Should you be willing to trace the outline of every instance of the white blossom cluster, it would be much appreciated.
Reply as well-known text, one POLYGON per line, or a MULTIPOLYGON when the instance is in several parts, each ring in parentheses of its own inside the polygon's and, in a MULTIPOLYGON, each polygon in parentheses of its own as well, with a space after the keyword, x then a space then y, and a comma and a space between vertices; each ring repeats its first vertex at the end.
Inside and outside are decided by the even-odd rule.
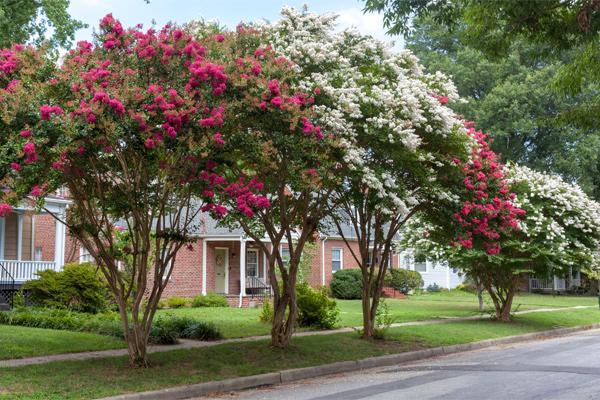
POLYGON ((600 247, 600 204, 587 196, 579 186, 565 182, 559 176, 542 173, 516 164, 510 164, 505 167, 505 171, 510 187, 518 194, 513 203, 527 212, 521 222, 521 229, 528 236, 530 241, 535 240, 552 247, 553 256, 563 256, 565 260, 585 258, 596 260, 598 251, 600 247))
POLYGON ((380 197, 387 211, 391 213, 407 213, 412 205, 406 200, 407 194, 400 190, 399 174, 381 168, 382 160, 372 160, 367 142, 372 136, 392 144, 402 144, 404 150, 419 160, 426 172, 430 174, 429 181, 435 182, 435 168, 449 161, 437 152, 423 150, 424 145, 433 134, 443 137, 464 130, 462 123, 449 107, 443 106, 436 96, 445 96, 451 101, 458 101, 457 91, 451 81, 441 73, 426 74, 415 56, 410 51, 392 52, 387 45, 371 37, 362 35, 352 29, 336 32, 336 16, 332 14, 321 15, 298 11, 292 8, 283 8, 281 20, 274 24, 260 26, 270 35, 274 50, 294 62, 303 79, 297 84, 299 90, 327 97, 316 108, 319 123, 326 132, 337 136, 344 151, 344 160, 349 169, 355 172, 366 186, 380 197))

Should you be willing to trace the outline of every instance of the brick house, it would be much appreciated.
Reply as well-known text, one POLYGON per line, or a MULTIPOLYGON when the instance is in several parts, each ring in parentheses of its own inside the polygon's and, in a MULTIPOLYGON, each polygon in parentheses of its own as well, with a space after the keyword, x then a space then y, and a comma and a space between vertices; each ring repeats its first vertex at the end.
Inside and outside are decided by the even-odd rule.
MULTIPOLYGON (((198 218, 196 240, 191 249, 183 248, 178 254, 163 298, 175 296, 190 297, 213 292, 225 295, 232 306, 247 307, 259 302, 270 289, 267 274, 266 258, 255 243, 246 237, 241 230, 232 230, 219 226, 209 215, 201 214, 198 218)), ((63 224, 59 223, 49 214, 35 214, 30 207, 21 207, 5 218, 0 218, 0 271, 7 271, 14 280, 17 286, 30 279, 35 279, 37 271, 48 269, 61 270, 65 263, 92 261, 88 252, 69 235, 63 224)), ((315 240, 310 271, 306 279, 314 287, 327 286, 338 269, 359 268, 348 246, 336 232, 318 234, 315 240)), ((426 287, 434 283, 443 288, 452 288, 462 282, 462 276, 444 265, 416 259, 410 250, 393 254, 390 268, 405 268, 419 271, 424 279, 426 287)), ((47 207, 53 212, 64 215, 69 202, 61 197, 47 197, 47 207)), ((352 230, 347 226, 346 237, 352 237, 352 230)), ((286 246, 284 242, 281 249, 285 258, 286 246)), ((0 286, 7 280, 0 275, 0 286)), ((356 252, 359 248, 350 241, 356 252)))

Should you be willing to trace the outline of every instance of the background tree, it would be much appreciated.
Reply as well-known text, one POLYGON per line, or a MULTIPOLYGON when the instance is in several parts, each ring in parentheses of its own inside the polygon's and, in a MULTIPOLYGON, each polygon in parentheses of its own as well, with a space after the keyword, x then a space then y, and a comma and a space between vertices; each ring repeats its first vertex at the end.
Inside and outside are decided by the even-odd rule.
POLYGON ((369 12, 381 12, 384 16, 384 24, 394 34, 409 34, 413 28, 412 18, 430 17, 436 24, 452 30, 458 27, 461 34, 461 39, 467 46, 481 50, 490 57, 501 58, 510 54, 512 45, 524 40, 540 54, 550 59, 562 58, 565 51, 573 52, 551 82, 565 97, 578 99, 570 112, 564 114, 565 119, 587 129, 596 129, 600 123, 597 117, 600 106, 598 91, 600 75, 597 65, 600 58, 600 3, 596 0, 583 0, 567 1, 557 0, 489 1, 463 0, 448 2, 435 2, 420 0, 366 0, 365 10, 369 12))
POLYGON ((87 26, 80 21, 72 19, 68 12, 70 0, 4 0, 0 5, 0 48, 7 48, 16 43, 30 43, 38 45, 45 41, 52 49, 66 48, 70 46, 78 29, 87 26))
MULTIPOLYGON (((72 204, 66 217, 55 215, 90 252, 106 279, 119 309, 132 365, 146 365, 146 345, 157 303, 166 285, 179 250, 190 242, 197 214, 202 211, 221 217, 228 211, 216 198, 235 198, 234 207, 251 216, 255 210, 268 206, 266 199, 253 193, 259 186, 241 186, 219 156, 226 139, 218 129, 250 129, 242 113, 248 108, 248 93, 257 82, 245 79, 230 49, 245 49, 237 44, 246 41, 243 34, 209 35, 196 40, 181 29, 171 26, 156 30, 125 29, 110 14, 100 23, 100 33, 95 43, 80 42, 59 67, 34 48, 18 46, 0 52, 1 115, 0 136, 0 186, 7 188, 0 200, 0 217, 11 211, 11 207, 27 197, 43 208, 44 196, 62 187, 68 188, 72 204)), ((279 66, 271 59, 257 58, 255 62, 258 67, 273 71, 279 66), (263 65, 273 61, 273 67, 263 65)))
POLYGON ((458 168, 451 162, 454 157, 466 156, 466 135, 461 123, 443 103, 456 96, 453 85, 443 76, 424 74, 416 59, 409 52, 393 53, 382 43, 353 31, 335 32, 335 15, 318 15, 287 8, 282 11, 282 19, 273 28, 274 47, 297 64, 300 70, 297 88, 315 93, 315 109, 317 120, 324 130, 339 139, 342 153, 337 171, 341 181, 335 183, 330 201, 329 219, 348 245, 351 255, 362 270, 363 338, 374 338, 375 318, 386 274, 393 252, 392 245, 401 226, 419 208, 435 209, 425 205, 440 196, 442 181, 458 168), (348 237, 347 224, 353 227, 352 237, 348 237))
POLYGON ((564 50, 557 59, 549 59, 538 54, 535 46, 521 39, 513 43, 505 57, 490 59, 480 50, 467 46, 462 38, 465 23, 455 25, 452 30, 435 23, 431 17, 422 17, 412 21, 412 30, 406 38, 407 45, 430 71, 439 70, 452 77, 459 93, 466 102, 455 102, 450 105, 453 109, 492 133, 490 139, 492 148, 505 162, 510 161, 542 170, 550 170, 559 174, 569 181, 576 182, 589 194, 600 195, 598 183, 598 144, 600 137, 597 132, 580 128, 563 120, 561 116, 572 111, 577 105, 577 101, 557 95, 555 90, 548 84, 572 54, 564 50))

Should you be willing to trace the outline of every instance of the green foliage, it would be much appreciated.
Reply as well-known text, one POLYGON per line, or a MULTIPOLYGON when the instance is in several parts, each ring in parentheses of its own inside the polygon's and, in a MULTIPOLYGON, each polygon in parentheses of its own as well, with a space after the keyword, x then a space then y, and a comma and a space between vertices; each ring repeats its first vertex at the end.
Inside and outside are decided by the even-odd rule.
POLYGON ((96 333, 110 336, 123 337, 122 328, 118 314, 114 313, 104 313, 94 314, 82 313, 64 309, 39 308, 27 307, 22 308, 16 308, 11 311, 0 313, 0 324, 24 326, 28 327, 88 332, 96 333))
MULTIPOLYGON (((24 307, 5 312, 0 312, 0 324, 73 331, 94 333, 123 338, 123 330, 119 315, 112 312, 97 314, 82 313, 63 309, 59 309, 24 307)), ((175 344, 178 338, 187 338, 197 340, 213 340, 221 338, 221 333, 215 325, 187 317, 180 317, 167 314, 155 319, 149 339, 156 344, 175 344)))
POLYGON ((316 243, 307 242, 304 246, 304 248, 298 267, 298 276, 297 281, 300 283, 310 283, 309 281, 311 276, 313 261, 315 257, 317 249, 316 243))
POLYGON ((201 321, 188 317, 180 317, 167 314, 167 315, 158 317, 154 322, 150 337, 151 342, 157 344, 175 344, 179 338, 208 341, 206 340, 219 340, 222 336, 219 330, 214 324, 201 321))
POLYGON ((0 48, 9 47, 14 43, 32 43, 39 44, 44 41, 48 42, 50 46, 57 49, 68 47, 74 39, 76 30, 88 26, 79 21, 72 19, 68 12, 70 0, 22 0, 12 1, 0 1, 0 48))
POLYGON ((408 294, 412 291, 418 290, 422 288, 424 284, 421 274, 417 271, 413 271, 400 268, 401 269, 392 269, 388 271, 388 275, 386 278, 386 284, 404 294, 408 294))
POLYGON ((259 315, 259 320, 264 323, 272 323, 274 319, 274 310, 272 302, 268 300, 264 300, 262 306, 261 312, 259 315))
POLYGON ((202 295, 194 297, 192 303, 192 307, 228 307, 229 305, 226 298, 224 296, 214 293, 209 293, 206 295, 202 295))
POLYGON ((190 303, 189 299, 181 297, 174 296, 169 298, 166 301, 169 308, 174 308, 174 309, 186 307, 190 303))
POLYGON ((443 289, 436 283, 434 283, 427 286, 426 291, 430 293, 436 293, 441 291, 443 289))
POLYGON ((330 285, 331 292, 334 297, 340 299, 358 299, 362 298, 362 273, 360 269, 346 269, 337 271, 333 276, 330 285))
POLYGON ((339 322, 340 311, 335 300, 329 298, 325 290, 316 290, 312 288, 306 283, 297 285, 296 290, 298 310, 298 324, 303 327, 313 327, 321 329, 333 329, 339 322))
MULTIPOLYGON (((461 34, 466 28, 466 24, 459 24, 451 30, 429 18, 417 18, 412 25, 413 29, 406 39, 407 45, 429 71, 440 71, 452 77, 460 96, 468 101, 461 103, 450 103, 450 107, 469 120, 475 121, 477 126, 490 133, 492 150, 500 154, 504 161, 512 161, 542 170, 552 170, 570 181, 576 181, 588 192, 600 196, 600 182, 597 177, 600 166, 599 161, 600 135, 577 127, 562 120, 565 114, 573 115, 574 109, 580 109, 576 102, 593 94, 590 90, 578 98, 559 96, 549 83, 562 68, 564 60, 571 56, 565 51, 557 60, 547 60, 536 53, 537 45, 522 40, 514 42, 504 58, 488 59, 484 53, 464 42, 461 34)), ((595 115, 592 110, 585 110, 587 115, 595 115)))
POLYGON ((38 272, 39 278, 25 283, 22 289, 30 292, 29 300, 35 304, 46 307, 64 308, 76 311, 96 313, 107 310, 109 294, 105 283, 95 265, 88 263, 80 264, 67 264, 62 271, 47 270, 38 272))
POLYGON ((377 310, 375 319, 374 336, 375 339, 383 340, 386 339, 386 335, 392 324, 396 321, 396 317, 391 314, 388 303, 382 298, 379 303, 377 310))

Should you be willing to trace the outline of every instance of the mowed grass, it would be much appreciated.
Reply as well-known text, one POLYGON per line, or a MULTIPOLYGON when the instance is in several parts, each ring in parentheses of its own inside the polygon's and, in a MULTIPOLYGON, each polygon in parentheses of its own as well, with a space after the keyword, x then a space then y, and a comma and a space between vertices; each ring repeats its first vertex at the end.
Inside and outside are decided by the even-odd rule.
MULTIPOLYGON (((0 325, 0 359, 20 358, 56 354, 112 349, 125 347, 124 342, 116 338, 88 333, 0 325)), ((416 295, 402 300, 387 300, 390 311, 396 322, 402 322, 479 315, 477 299, 474 294, 456 291, 416 295)), ((187 308, 171 310, 160 310, 158 315, 169 313, 175 315, 186 316, 215 323, 227 338, 267 335, 270 333, 270 325, 259 321, 260 309, 214 308, 187 308)), ((596 306, 596 297, 580 297, 526 294, 516 297, 514 310, 542 308, 585 306, 596 306)), ((362 312, 360 300, 338 300, 340 311, 340 326, 360 326, 362 322, 362 312)), ((431 329, 439 329, 436 325, 431 329)))
POLYGON ((0 359, 9 359, 30 357, 65 353, 115 349, 125 347, 125 342, 113 337, 87 333, 54 330, 14 326, 0 325, 0 359))
POLYGON ((43 365, 0 369, 0 399, 88 399, 130 392, 136 392, 188 384, 259 374, 291 368, 297 368, 339 361, 352 360, 425 348, 462 343, 544 330, 559 327, 586 325, 600 322, 600 311, 592 309, 547 312, 520 316, 510 323, 493 322, 489 320, 454 322, 435 325, 402 327, 390 329, 387 341, 366 342, 359 339, 355 333, 336 334, 294 338, 290 348, 283 350, 270 348, 267 341, 224 344, 212 347, 168 352, 150 355, 152 369, 135 369, 129 368, 125 357, 79 361, 59 362, 43 365))
MULTIPOLYGON (((478 301, 476 295, 462 291, 451 291, 447 292, 429 293, 411 296, 402 300, 386 299, 391 314, 397 323, 404 322, 457 317, 466 317, 480 314, 478 308, 478 301)), ((220 329, 225 337, 231 338, 251 336, 266 335, 270 333, 270 326, 259 321, 260 309, 216 308, 183 308, 170 310, 160 310, 158 315, 168 313, 175 315, 186 316, 215 323, 220 329)), ((580 306, 592 306, 597 305, 596 297, 572 296, 556 296, 525 293, 516 297, 514 302, 513 311, 520 311, 541 308, 554 308, 580 306)), ((362 308, 360 300, 337 300, 341 312, 340 317, 340 327, 357 326, 362 325, 362 308)), ((485 314, 491 313, 491 303, 487 297, 485 314)))

